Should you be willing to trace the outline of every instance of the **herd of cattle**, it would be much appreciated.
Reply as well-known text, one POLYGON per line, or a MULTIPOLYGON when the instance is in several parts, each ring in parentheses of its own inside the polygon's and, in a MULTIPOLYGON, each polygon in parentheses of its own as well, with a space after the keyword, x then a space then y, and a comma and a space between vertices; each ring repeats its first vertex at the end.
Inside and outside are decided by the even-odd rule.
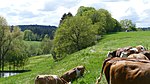
POLYGON ((78 66, 66 72, 60 77, 59 77, 56 75, 38 75, 35 80, 35 84, 71 84, 71 81, 76 80, 74 79, 81 77, 79 76, 83 76, 85 69, 85 67, 81 65, 82 66, 78 66))
MULTIPOLYGON (((118 48, 118 49, 111 52, 108 52, 107 56, 108 56, 104 61, 103 63, 102 70, 100 74, 100 77, 96 80, 96 84, 99 84, 102 77, 103 71, 108 84, 144 84, 150 84, 150 51, 149 51, 141 45, 138 46, 134 47, 130 46, 122 48, 118 48)), ((59 77, 56 75, 38 75, 35 80, 35 84, 71 84, 71 81, 77 79, 75 78, 80 78, 78 77, 83 76, 85 69, 86 71, 85 66, 78 66, 66 72, 61 76, 59 77)))
POLYGON ((134 47, 128 46, 130 47, 120 48, 112 52, 109 52, 107 56, 109 57, 105 59, 103 64, 101 74, 100 72, 100 77, 97 79, 96 84, 100 84, 99 83, 102 77, 103 71, 104 73, 108 84, 150 84, 150 51, 147 50, 141 45, 134 47))

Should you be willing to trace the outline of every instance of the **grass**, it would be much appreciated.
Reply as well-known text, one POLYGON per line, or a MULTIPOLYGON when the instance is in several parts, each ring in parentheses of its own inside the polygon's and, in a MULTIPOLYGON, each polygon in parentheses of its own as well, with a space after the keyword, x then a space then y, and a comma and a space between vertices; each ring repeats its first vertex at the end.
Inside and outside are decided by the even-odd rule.
MULTIPOLYGON (((25 69, 31 70, 30 72, 26 72, 18 75, 5 78, 0 78, 0 84, 34 84, 34 80, 37 75, 40 74, 55 74, 60 76, 65 72, 74 67, 78 65, 83 65, 85 66, 87 70, 84 75, 84 77, 78 79, 71 84, 95 84, 95 82, 97 77, 98 79, 101 68, 103 61, 106 57, 107 52, 111 50, 114 50, 121 47, 130 46, 142 45, 148 48, 150 48, 150 39, 149 41, 150 35, 150 31, 145 31, 147 32, 122 32, 111 34, 105 35, 102 40, 101 40, 96 44, 98 45, 92 46, 87 48, 72 54, 67 56, 62 60, 58 62, 54 62, 51 56, 52 55, 44 55, 32 57, 30 58, 30 62, 29 64, 25 66, 25 69), (91 52, 91 50, 93 50, 96 52, 91 52)), ((103 77, 101 83, 102 84, 107 84, 105 78, 106 77, 103 77)))
POLYGON ((41 41, 24 41, 26 44, 35 48, 39 48, 41 44, 41 41))

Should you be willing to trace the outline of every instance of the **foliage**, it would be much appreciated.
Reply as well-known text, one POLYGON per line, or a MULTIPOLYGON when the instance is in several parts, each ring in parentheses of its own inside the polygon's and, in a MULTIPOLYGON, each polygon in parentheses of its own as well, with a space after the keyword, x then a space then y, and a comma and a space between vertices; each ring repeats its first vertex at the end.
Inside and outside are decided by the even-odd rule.
POLYGON ((33 32, 30 30, 25 30, 24 33, 24 38, 22 38, 26 41, 32 41, 33 39, 33 32))
POLYGON ((67 13, 69 14, 64 13, 60 21, 59 25, 61 25, 65 19, 70 18, 68 17, 73 17, 72 13, 70 12, 67 13))
POLYGON ((102 35, 106 33, 113 32, 121 31, 121 29, 120 25, 118 21, 111 17, 111 15, 107 10, 103 9, 96 10, 95 8, 91 7, 87 7, 81 6, 78 10, 77 14, 75 15, 80 16, 86 16, 86 17, 91 19, 92 20, 92 24, 96 27, 94 28, 97 29, 97 33, 98 35, 102 35))
POLYGON ((77 51, 87 47, 93 44, 95 40, 95 31, 94 33, 93 28, 91 24, 92 23, 91 20, 83 16, 77 16, 70 18, 66 19, 62 25, 58 28, 55 34, 54 43, 53 53, 54 51, 56 54, 56 56, 61 57, 65 54, 70 54, 77 51))
POLYGON ((121 20, 120 23, 123 29, 129 31, 136 31, 136 26, 131 20, 125 19, 123 20, 121 20))
POLYGON ((0 68, 3 72, 4 68, 5 59, 4 61, 6 53, 10 50, 9 46, 10 46, 13 39, 14 38, 15 38, 19 35, 10 32, 10 28, 8 27, 7 22, 5 18, 0 16, 0 68))
MULTIPOLYGON (((46 55, 30 57, 28 65, 25 65, 25 69, 28 69, 32 71, 24 73, 23 73, 5 78, 0 78, 0 83, 3 84, 19 84, 17 83, 24 84, 33 84, 36 76, 40 74, 54 74, 60 76, 65 72, 79 65, 84 65, 86 68, 86 70, 84 74, 84 77, 79 78, 71 83, 74 84, 95 84, 97 78, 98 78, 102 68, 102 64, 104 60, 106 57, 108 51, 117 49, 118 48, 129 46, 133 46, 142 45, 149 49, 150 49, 150 40, 147 40, 147 38, 150 38, 150 31, 144 31, 146 32, 141 31, 139 32, 122 32, 111 34, 105 35, 103 39, 99 41, 99 43, 98 44, 87 48, 72 54, 61 60, 55 63, 50 55, 46 55), (95 52, 90 52, 93 51, 95 52)), ((103 74, 102 81, 101 80, 100 84, 107 84, 107 83, 103 74)))
POLYGON ((42 50, 40 46, 41 46, 41 42, 39 41, 24 41, 24 42, 26 46, 25 50, 29 57, 32 56, 40 55, 43 54, 42 50))
POLYGON ((112 32, 116 32, 121 31, 121 27, 119 22, 115 19, 111 17, 111 15, 107 10, 103 9, 96 10, 95 8, 91 7, 87 7, 81 6, 78 10, 76 15, 74 16, 71 15, 73 14, 64 14, 62 18, 61 18, 63 21, 57 30, 55 34, 54 42, 54 46, 52 50, 52 53, 55 60, 57 57, 61 57, 67 54, 70 54, 74 52, 78 51, 94 44, 94 42, 102 38, 100 37, 104 34, 112 32), (72 18, 67 18, 70 17, 72 18))
POLYGON ((15 71, 15 68, 23 67, 26 63, 27 65, 28 59, 28 55, 25 49, 26 47, 26 46, 23 41, 24 40, 16 39, 12 42, 11 48, 10 52, 9 50, 8 53, 6 55, 5 61, 6 59, 6 61, 9 65, 9 70, 13 69, 11 68, 12 66, 15 71))
POLYGON ((2 17, 0 17, 0 68, 3 72, 4 71, 4 67, 8 64, 10 68, 13 66, 15 70, 15 67, 23 67, 27 62, 28 57, 25 48, 26 50, 26 45, 24 45, 23 40, 23 34, 20 29, 20 28, 16 26, 12 28, 13 27, 8 26, 7 23, 6 19, 2 17))
POLYGON ((52 26, 48 25, 50 26, 42 25, 17 25, 20 27, 21 31, 30 30, 33 32, 34 37, 32 38, 34 42, 35 41, 42 41, 42 40, 47 33, 48 35, 52 40, 54 38, 54 34, 57 28, 56 26, 52 26))
POLYGON ((45 35, 45 36, 41 43, 41 49, 43 54, 50 54, 53 43, 52 45, 52 39, 51 41, 48 35, 45 35))
POLYGON ((96 8, 90 7, 88 7, 80 6, 77 11, 77 14, 75 15, 80 16, 86 16, 84 15, 86 12, 87 15, 91 13, 92 13, 92 10, 94 13, 95 9, 96 8), (89 11, 90 11, 90 12, 89 13, 89 11))

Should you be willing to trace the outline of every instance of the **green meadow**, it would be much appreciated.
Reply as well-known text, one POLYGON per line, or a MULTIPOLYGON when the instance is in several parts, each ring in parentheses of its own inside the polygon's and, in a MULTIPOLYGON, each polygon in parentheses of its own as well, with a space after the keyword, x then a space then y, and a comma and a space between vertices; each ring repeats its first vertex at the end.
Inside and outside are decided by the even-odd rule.
MULTIPOLYGON (((104 60, 106 57, 108 51, 111 51, 121 47, 132 46, 142 45, 146 47, 148 49, 150 49, 150 31, 142 31, 138 32, 122 32, 110 34, 108 34, 102 37, 102 39, 95 45, 82 50, 67 56, 64 59, 57 62, 56 62, 53 60, 51 55, 46 55, 34 56, 29 58, 29 65, 28 63, 25 67, 26 70, 32 70, 29 72, 22 73, 17 75, 4 78, 0 78, 0 84, 34 84, 34 80, 37 75, 42 74, 54 74, 60 76, 65 72, 79 65, 84 65, 86 68, 86 70, 83 77, 79 78, 71 83, 74 84, 95 84, 96 79, 98 78, 101 70, 102 64, 104 60)), ((104 75, 101 81, 101 84, 107 84, 104 75)))

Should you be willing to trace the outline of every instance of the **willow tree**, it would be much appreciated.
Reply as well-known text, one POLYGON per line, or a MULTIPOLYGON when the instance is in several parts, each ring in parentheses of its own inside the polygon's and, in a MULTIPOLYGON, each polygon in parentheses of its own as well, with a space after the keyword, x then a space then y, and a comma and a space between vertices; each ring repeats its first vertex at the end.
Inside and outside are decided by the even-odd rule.
POLYGON ((3 72, 4 69, 5 57, 8 51, 12 49, 11 48, 10 46, 11 46, 14 39, 19 37, 21 33, 19 32, 21 31, 13 30, 11 29, 10 26, 9 27, 5 18, 0 16, 0 68, 3 72))
POLYGON ((72 53, 80 50, 89 46, 93 44, 95 40, 95 32, 92 25, 92 21, 89 19, 83 16, 76 16, 71 18, 65 19, 65 20, 63 24, 58 28, 55 34, 53 51, 57 57, 61 57, 67 54, 71 54, 72 53))

